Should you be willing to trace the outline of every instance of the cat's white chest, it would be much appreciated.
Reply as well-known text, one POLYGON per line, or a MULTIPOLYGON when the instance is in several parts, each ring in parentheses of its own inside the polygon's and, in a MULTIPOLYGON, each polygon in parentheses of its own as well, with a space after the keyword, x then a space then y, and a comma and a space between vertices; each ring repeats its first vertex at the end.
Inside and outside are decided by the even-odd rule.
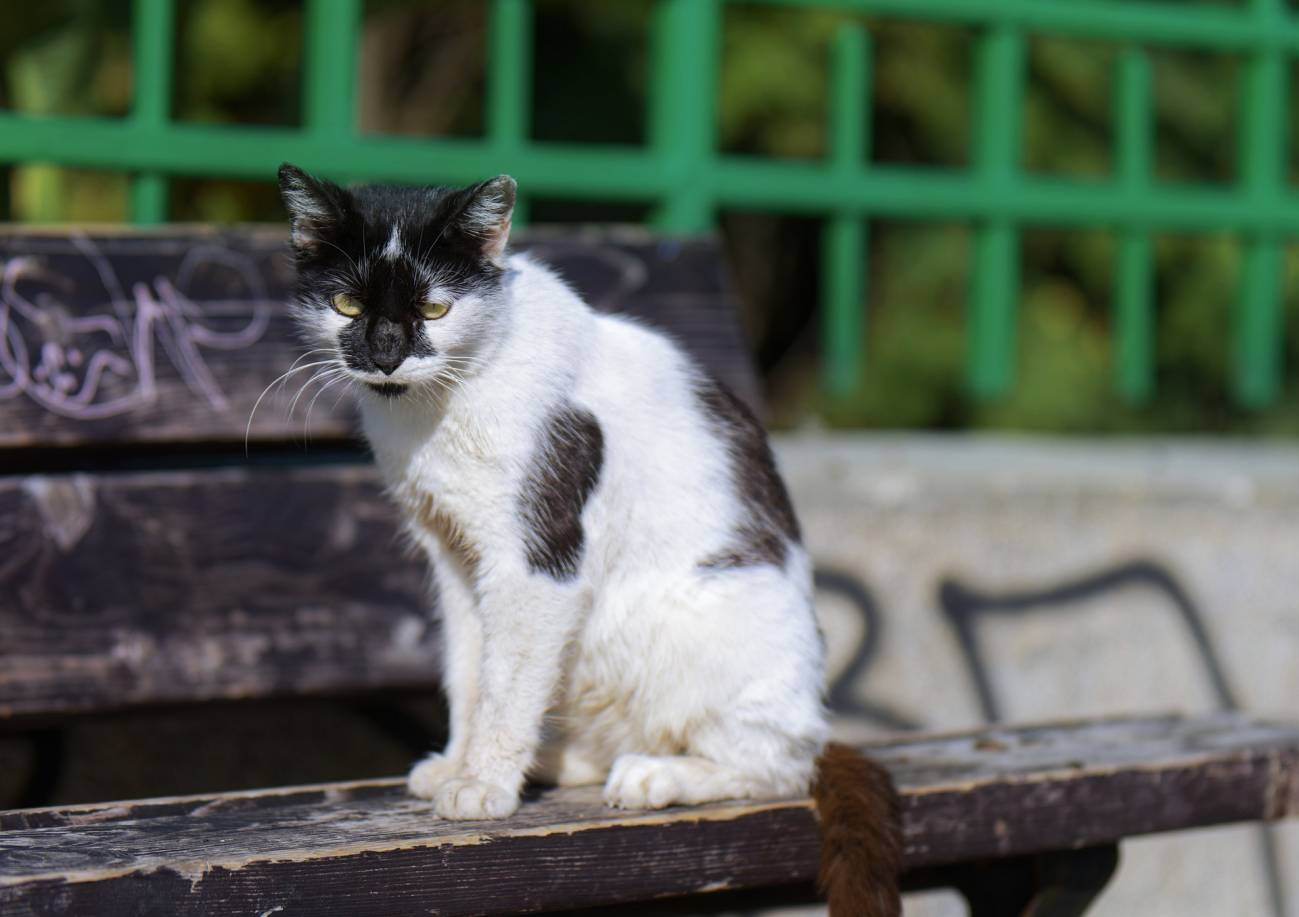
POLYGON ((434 415, 402 406, 396 411, 383 404, 367 405, 363 415, 365 429, 386 486, 415 530, 430 529, 432 520, 440 543, 446 544, 445 529, 449 528, 472 540, 479 549, 483 540, 494 540, 495 532, 489 521, 510 505, 514 484, 509 450, 498 441, 499 433, 470 414, 448 413, 434 415))

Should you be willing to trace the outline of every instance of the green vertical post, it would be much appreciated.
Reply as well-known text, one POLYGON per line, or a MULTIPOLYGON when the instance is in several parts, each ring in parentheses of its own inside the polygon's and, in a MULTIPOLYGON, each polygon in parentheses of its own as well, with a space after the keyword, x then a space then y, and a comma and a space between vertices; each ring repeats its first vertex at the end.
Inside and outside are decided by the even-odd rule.
MULTIPOLYGON (((1274 230, 1255 231, 1246 239, 1235 335, 1235 386, 1238 402, 1249 407, 1262 407, 1275 399, 1280 389, 1283 328, 1281 273, 1281 240, 1274 230)), ((1285 182, 1285 133, 1283 126, 1287 123, 1286 62, 1279 47, 1271 44, 1257 49, 1246 64, 1240 145, 1241 179, 1247 196, 1261 208, 1269 206, 1283 193, 1285 182)), ((1270 32, 1289 21, 1281 0, 1253 0, 1252 12, 1261 26, 1270 32)))
MULTIPOLYGON (((1154 320, 1152 302, 1152 252, 1150 234, 1144 225, 1126 225, 1120 231, 1115 281, 1115 308, 1114 335, 1116 384, 1120 393, 1128 402, 1139 403, 1148 399, 1153 390, 1154 320)), ((1152 159, 1152 115, 1150 70, 1147 56, 1140 48, 1126 48, 1120 55, 1116 84, 1115 109, 1117 114, 1116 153, 1119 181, 1128 193, 1138 198, 1148 193, 1152 159)))
MULTIPOLYGON (((850 395, 860 383, 864 363, 867 221, 861 214, 845 209, 832 213, 823 225, 821 275, 822 385, 831 398, 850 395)), ((869 45, 864 28, 854 24, 840 28, 834 39, 831 57, 828 117, 828 162, 833 182, 848 185, 866 167, 870 142, 867 118, 870 68, 869 45)))
MULTIPOLYGON (((518 160, 530 130, 532 49, 530 0, 493 0, 489 34, 486 108, 487 134, 498 162, 492 169, 509 171, 518 160)), ((521 197, 516 201, 513 219, 515 226, 521 226, 526 220, 526 201, 521 197)))
POLYGON ((713 222, 714 210, 710 174, 715 151, 717 77, 721 47, 721 0, 657 0, 653 11, 650 57, 649 141, 662 174, 661 199, 651 218, 657 229, 673 232, 697 232, 707 230, 713 222))
POLYGON ((352 135, 355 124, 355 87, 357 79, 357 48, 360 20, 360 0, 308 0, 305 13, 304 120, 307 130, 324 138, 341 140, 352 135))
POLYGON ((489 35, 487 85, 487 133, 494 146, 514 152, 525 139, 529 129, 529 106, 531 90, 531 20, 529 0, 493 0, 489 35))
MULTIPOLYGON (((1019 293, 1019 231, 1010 218, 995 212, 976 227, 970 293, 971 324, 967 375, 976 397, 989 398, 1004 394, 1012 381, 1015 352, 1017 301, 1019 293)), ((1024 38, 1019 31, 1007 25, 995 25, 979 38, 976 52, 974 161, 978 180, 994 201, 1013 195, 1018 165, 1023 112, 1024 38)))
MULTIPOLYGON (((135 0, 132 12, 132 122, 143 131, 162 131, 170 117, 172 77, 172 45, 174 29, 174 6, 172 0, 135 0)), ((133 176, 130 186, 130 208, 132 221, 137 224, 151 224, 163 222, 167 219, 168 187, 166 177, 156 172, 144 172, 133 176)))

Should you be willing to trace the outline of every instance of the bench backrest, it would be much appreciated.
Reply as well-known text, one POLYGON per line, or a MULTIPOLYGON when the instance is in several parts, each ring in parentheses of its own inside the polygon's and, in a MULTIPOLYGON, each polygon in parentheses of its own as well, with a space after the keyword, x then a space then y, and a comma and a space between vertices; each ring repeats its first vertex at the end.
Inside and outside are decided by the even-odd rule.
MULTIPOLYGON (((170 227, 158 233, 0 232, 0 720, 182 701, 433 686, 437 680, 437 636, 422 563, 394 550, 396 522, 356 437, 350 404, 310 385, 289 412, 292 395, 313 370, 293 374, 282 393, 271 390, 248 425, 251 410, 266 386, 302 355, 284 304, 293 278, 282 232, 170 227), (304 418, 310 411, 310 442, 303 443, 304 418)), ((756 404, 756 383, 724 284, 718 247, 710 240, 661 240, 637 231, 583 231, 529 233, 518 244, 547 260, 598 309, 629 313, 665 329, 746 400, 756 404)))

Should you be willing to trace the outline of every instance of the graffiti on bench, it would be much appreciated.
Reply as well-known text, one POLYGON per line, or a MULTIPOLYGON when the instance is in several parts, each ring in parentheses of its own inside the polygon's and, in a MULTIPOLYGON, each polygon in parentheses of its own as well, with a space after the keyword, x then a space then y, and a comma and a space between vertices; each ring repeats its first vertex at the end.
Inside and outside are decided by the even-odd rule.
POLYGON ((49 411, 74 420, 94 420, 117 416, 154 404, 158 396, 157 373, 160 357, 168 359, 190 390, 217 411, 226 411, 230 404, 205 362, 203 349, 236 350, 250 347, 265 334, 272 304, 256 262, 243 253, 222 246, 196 245, 184 254, 173 280, 161 274, 131 283, 129 293, 109 258, 86 236, 69 236, 78 255, 22 255, 0 260, 0 401, 24 396, 49 411), (243 313, 237 328, 215 328, 210 313, 218 305, 192 296, 194 277, 215 270, 230 273, 243 313), (102 298, 89 309, 79 303, 75 311, 66 304, 74 293, 85 296, 76 279, 89 272, 102 287, 102 298))

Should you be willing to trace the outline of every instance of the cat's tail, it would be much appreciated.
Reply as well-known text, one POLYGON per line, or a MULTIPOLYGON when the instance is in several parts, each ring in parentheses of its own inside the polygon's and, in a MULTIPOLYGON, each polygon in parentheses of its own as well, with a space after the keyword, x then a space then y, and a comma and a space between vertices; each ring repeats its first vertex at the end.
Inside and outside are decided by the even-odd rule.
POLYGON ((819 885, 829 904, 829 917, 898 917, 901 913, 899 882, 902 850, 899 799, 891 779, 883 767, 846 745, 830 742, 817 760, 812 793, 820 820, 822 846, 819 885))

